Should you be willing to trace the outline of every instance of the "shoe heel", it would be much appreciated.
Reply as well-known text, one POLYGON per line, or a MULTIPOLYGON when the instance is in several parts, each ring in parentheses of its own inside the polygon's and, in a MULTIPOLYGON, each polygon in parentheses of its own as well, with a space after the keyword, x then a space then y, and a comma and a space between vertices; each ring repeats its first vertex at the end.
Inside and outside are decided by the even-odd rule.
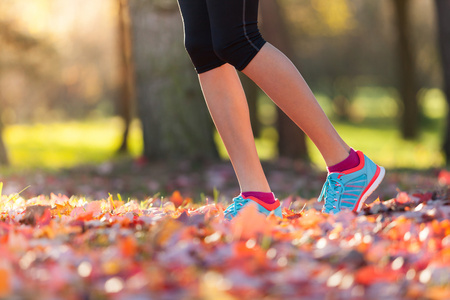
POLYGON ((357 207, 354 211, 359 212, 362 208, 363 205, 367 199, 378 187, 384 178, 385 174, 385 168, 381 166, 377 166, 377 172, 366 190, 362 195, 357 207))

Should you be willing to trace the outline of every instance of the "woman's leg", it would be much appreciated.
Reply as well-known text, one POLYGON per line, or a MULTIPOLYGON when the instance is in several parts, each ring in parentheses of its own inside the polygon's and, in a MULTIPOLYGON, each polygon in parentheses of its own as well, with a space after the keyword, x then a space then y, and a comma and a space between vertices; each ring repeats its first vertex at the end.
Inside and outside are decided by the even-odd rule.
MULTIPOLYGON (((236 173, 242 192, 252 191, 271 192, 257 154, 250 123, 248 107, 243 89, 235 69, 216 54, 224 51, 217 51, 218 45, 229 39, 234 40, 241 35, 241 42, 232 47, 231 51, 236 52, 234 56, 239 60, 243 60, 245 65, 253 58, 257 51, 248 44, 247 38, 243 35, 242 24, 242 15, 243 11, 242 0, 216 0, 212 3, 208 0, 178 0, 184 23, 185 39, 185 46, 197 71, 204 96, 214 122, 227 150, 236 173), (226 22, 223 27, 227 40, 222 34, 218 35, 211 31, 210 7, 219 13, 215 20, 219 19, 226 22), (230 10, 227 15, 219 6, 230 10)), ((259 46, 263 44, 256 42, 259 46)))
POLYGON ((259 33, 257 25, 257 14, 258 0, 207 0, 208 10, 210 18, 212 38, 215 52, 222 59, 242 71, 261 87, 277 105, 287 113, 290 117, 313 141, 323 156, 329 168, 329 175, 318 201, 325 200, 323 211, 327 213, 336 213, 343 209, 349 209, 359 211, 367 198, 376 188, 384 177, 384 169, 376 165, 360 151, 354 152, 340 137, 323 111, 306 83, 297 69, 288 58, 274 47, 264 41, 259 33), (237 13, 240 8, 241 13, 237 13))
POLYGON ((299 72, 287 57, 270 44, 266 43, 255 57, 243 71, 248 76, 258 84, 280 108, 284 110, 295 123, 311 138, 322 154, 329 168, 329 174, 318 200, 324 201, 323 212, 328 213, 337 213, 344 209, 360 211, 366 200, 378 186, 384 177, 385 171, 383 167, 378 166, 361 152, 350 151, 350 147, 342 140, 317 102, 314 96, 299 72))
POLYGON ((319 105, 310 89, 297 69, 287 57, 281 52, 270 44, 266 43, 255 57, 242 72, 248 76, 265 91, 270 98, 308 135, 320 151, 328 166, 334 165, 342 161, 348 157, 350 148, 340 137, 319 105))
POLYGON ((298 71, 288 58, 275 48, 263 40, 259 32, 257 24, 258 12, 258 0, 207 0, 213 42, 216 54, 223 60, 228 62, 243 72, 259 85, 278 106, 285 111, 288 115, 314 142, 323 156, 328 166, 341 162, 349 155, 350 147, 341 139, 317 102, 314 96, 298 71))
MULTIPOLYGON (((329 166, 347 159, 350 149, 337 133, 320 107, 300 74, 290 61, 280 52, 262 39, 257 26, 258 0, 179 0, 180 7, 185 23, 186 47, 197 70, 204 95, 213 119, 227 149, 239 180, 242 191, 252 191, 269 192, 270 189, 258 158, 251 129, 247 103, 237 74, 229 64, 248 75, 252 79, 296 122, 315 143, 329 166), (202 52, 209 58, 205 60, 202 52)), ((339 175, 336 179, 328 179, 319 198, 325 200, 325 212, 337 212, 346 205, 358 211, 365 199, 379 183, 384 175, 384 171, 370 161, 366 164, 364 155, 359 152, 359 166, 339 175), (359 183, 362 196, 354 199, 344 198, 343 205, 334 197, 343 184, 331 184, 331 180, 339 180, 344 184, 359 183)), ((259 210, 266 214, 274 210, 276 215, 281 216, 279 201, 272 202, 258 201, 257 197, 247 196, 259 204, 259 210)), ((249 198, 243 197, 235 198, 235 203, 227 209, 229 215, 235 216, 241 207, 247 203, 249 198)))
POLYGON ((242 192, 253 191, 270 192, 270 188, 265 176, 258 157, 251 127, 248 107, 246 99, 241 83, 234 67, 228 64, 226 64, 204 73, 199 74, 199 77, 205 99, 216 127, 224 143, 238 178, 242 192))

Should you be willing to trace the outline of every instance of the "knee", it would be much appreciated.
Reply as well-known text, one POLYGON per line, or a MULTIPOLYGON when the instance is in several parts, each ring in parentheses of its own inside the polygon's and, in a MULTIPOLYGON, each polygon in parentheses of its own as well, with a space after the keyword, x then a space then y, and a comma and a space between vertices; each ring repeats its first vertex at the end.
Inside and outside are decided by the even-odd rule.
POLYGON ((225 63, 215 54, 213 47, 212 42, 204 39, 189 38, 185 38, 185 48, 188 53, 195 68, 198 73, 202 73, 211 70, 225 63))
POLYGON ((217 56, 222 60, 234 66, 237 70, 242 71, 254 57, 259 51, 266 41, 259 35, 256 40, 249 40, 246 36, 241 36, 231 41, 229 40, 224 40, 216 39, 214 42, 214 51, 217 56))
POLYGON ((203 56, 205 52, 213 51, 212 46, 210 46, 206 43, 202 42, 203 41, 187 38, 185 38, 184 45, 186 50, 193 61, 197 60, 203 56))
POLYGON ((213 46, 213 50, 216 55, 217 56, 224 61, 233 65, 232 61, 234 61, 233 48, 230 44, 222 41, 216 41, 213 46))

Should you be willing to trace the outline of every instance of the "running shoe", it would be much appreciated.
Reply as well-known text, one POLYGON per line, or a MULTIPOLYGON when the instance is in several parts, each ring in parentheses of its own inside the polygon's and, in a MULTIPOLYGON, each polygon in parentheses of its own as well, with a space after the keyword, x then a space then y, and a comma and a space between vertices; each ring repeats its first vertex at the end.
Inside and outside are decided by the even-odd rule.
POLYGON ((343 210, 351 210, 358 213, 362 208, 363 204, 379 185, 385 176, 385 169, 382 167, 375 164, 366 156, 360 151, 356 151, 360 159, 360 164, 356 167, 340 173, 329 173, 318 200, 319 202, 324 201, 322 212, 329 214, 335 214, 343 210))
POLYGON ((281 207, 280 203, 278 199, 272 204, 268 204, 254 197, 246 197, 239 195, 233 199, 233 203, 224 211, 225 219, 230 220, 237 216, 241 209, 248 205, 252 204, 256 204, 259 212, 267 216, 273 211, 276 216, 282 218, 282 214, 281 207))

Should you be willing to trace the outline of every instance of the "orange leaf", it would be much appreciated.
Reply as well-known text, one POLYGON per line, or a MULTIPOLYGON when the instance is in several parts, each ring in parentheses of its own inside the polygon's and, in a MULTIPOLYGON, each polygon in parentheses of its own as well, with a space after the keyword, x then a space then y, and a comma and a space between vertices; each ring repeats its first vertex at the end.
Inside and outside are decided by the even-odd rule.
POLYGON ((270 234, 274 223, 267 219, 265 215, 260 213, 259 212, 257 207, 252 203, 247 205, 239 212, 238 216, 231 221, 231 225, 233 233, 236 238, 250 239, 256 237, 261 234, 270 234))
POLYGON ((396 202, 400 204, 405 204, 411 201, 411 199, 407 193, 405 192, 400 192, 395 199, 396 202))
POLYGON ((73 208, 70 204, 66 203, 62 204, 59 204, 55 203, 55 207, 53 208, 52 208, 51 212, 53 216, 64 215, 70 215, 71 212, 73 208))
POLYGON ((305 229, 313 228, 317 226, 320 222, 322 222, 324 217, 323 214, 320 213, 313 209, 311 209, 307 211, 303 217, 299 219, 299 222, 302 228, 303 227, 305 229))
POLYGON ((374 283, 383 282, 394 282, 398 280, 399 276, 398 272, 392 271, 394 270, 384 268, 380 268, 373 266, 367 266, 360 269, 356 272, 355 280, 359 283, 365 285, 370 285, 374 283))
POLYGON ((179 191, 174 191, 171 197, 170 196, 170 200, 173 204, 174 202, 175 207, 177 208, 183 204, 184 200, 179 191))
POLYGON ((5 297, 5 299, 9 297, 6 296, 9 296, 11 292, 11 276, 10 271, 4 268, 0 268, 0 297, 5 297))
POLYGON ((122 239, 119 244, 119 248, 123 256, 127 257, 134 256, 137 252, 138 248, 137 241, 131 236, 127 236, 122 239))

